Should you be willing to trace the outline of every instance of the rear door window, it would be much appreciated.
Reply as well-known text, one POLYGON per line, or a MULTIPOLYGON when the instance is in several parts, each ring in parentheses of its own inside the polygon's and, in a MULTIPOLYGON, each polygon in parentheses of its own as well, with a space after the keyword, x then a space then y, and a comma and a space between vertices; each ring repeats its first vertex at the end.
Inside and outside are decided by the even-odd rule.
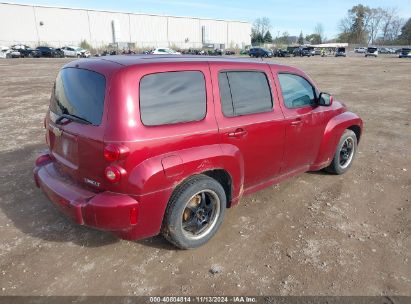
POLYGON ((273 107, 271 92, 267 77, 264 72, 254 71, 229 71, 219 73, 219 79, 220 97, 222 105, 222 110, 225 116, 230 117, 271 111, 273 107))
POLYGON ((142 78, 140 84, 140 107, 141 119, 144 125, 149 126, 153 126, 198 121, 202 120, 206 114, 206 91, 204 75, 198 71, 184 71, 180 72, 166 72, 147 75, 142 78))
POLYGON ((59 72, 55 84, 50 104, 50 110, 58 115, 66 114, 76 116, 88 121, 94 125, 100 125, 101 123, 104 106, 104 104, 106 81, 104 76, 96 72, 74 68, 65 68, 59 72))

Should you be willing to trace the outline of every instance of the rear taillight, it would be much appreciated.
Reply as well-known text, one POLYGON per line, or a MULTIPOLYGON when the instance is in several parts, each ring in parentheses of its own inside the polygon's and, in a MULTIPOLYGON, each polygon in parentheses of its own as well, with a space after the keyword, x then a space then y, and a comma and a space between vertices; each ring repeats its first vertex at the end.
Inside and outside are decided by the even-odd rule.
POLYGON ((105 169, 105 179, 111 183, 116 183, 120 181, 121 177, 121 171, 118 167, 112 166, 110 166, 105 169))
POLYGON ((109 145, 105 147, 104 152, 104 159, 109 162, 112 162, 118 160, 120 156, 120 151, 118 147, 114 145, 109 145))
MULTIPOLYGON (((129 154, 129 149, 125 146, 121 145, 109 144, 104 149, 104 159, 108 162, 112 163, 124 158, 129 154)), ((106 180, 111 183, 118 183, 121 179, 123 175, 124 177, 127 173, 125 169, 117 165, 111 165, 105 168, 104 175, 106 180)))
POLYGON ((108 144, 104 149, 104 159, 109 162, 113 162, 118 160, 128 155, 129 151, 127 147, 120 145, 108 144))

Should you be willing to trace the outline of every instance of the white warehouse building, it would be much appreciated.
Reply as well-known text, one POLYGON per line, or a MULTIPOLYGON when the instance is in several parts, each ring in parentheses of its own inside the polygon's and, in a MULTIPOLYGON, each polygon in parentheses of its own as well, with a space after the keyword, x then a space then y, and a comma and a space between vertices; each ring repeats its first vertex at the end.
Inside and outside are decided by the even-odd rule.
POLYGON ((102 11, 87 9, 53 7, 34 5, 28 5, 0 2, 0 45, 8 46, 19 43, 28 44, 33 47, 43 44, 56 47, 61 47, 65 45, 78 45, 85 40, 91 45, 96 48, 104 47, 112 43, 117 43, 121 46, 128 45, 138 48, 165 47, 174 47, 183 49, 209 47, 213 44, 221 48, 243 48, 251 43, 251 23, 242 21, 234 21, 188 17, 182 17, 136 13, 102 11))

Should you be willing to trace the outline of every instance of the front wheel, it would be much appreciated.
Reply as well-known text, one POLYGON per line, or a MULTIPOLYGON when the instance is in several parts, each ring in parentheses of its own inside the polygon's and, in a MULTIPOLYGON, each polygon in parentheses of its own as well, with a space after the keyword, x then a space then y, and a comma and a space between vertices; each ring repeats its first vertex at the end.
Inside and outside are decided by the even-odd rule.
POLYGON ((222 223, 224 217, 226 206, 226 195, 224 190, 220 183, 210 177, 203 175, 196 175, 177 188, 170 200, 164 218, 162 232, 165 238, 176 246, 182 249, 189 249, 198 247, 204 244, 212 238, 219 228, 222 223))
POLYGON ((333 159, 329 167, 326 168, 327 171, 338 175, 343 174, 349 169, 352 164, 354 158, 357 150, 357 138, 355 133, 351 130, 346 129, 339 142, 333 159))

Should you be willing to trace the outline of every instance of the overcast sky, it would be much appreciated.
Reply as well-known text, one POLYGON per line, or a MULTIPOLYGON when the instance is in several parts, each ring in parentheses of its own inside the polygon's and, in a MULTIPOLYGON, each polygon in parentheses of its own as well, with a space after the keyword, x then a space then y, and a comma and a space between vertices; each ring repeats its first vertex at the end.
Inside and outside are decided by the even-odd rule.
POLYGON ((359 3, 373 7, 396 7, 400 16, 405 19, 411 18, 411 0, 365 0, 361 1, 343 0, 289 0, 285 1, 275 0, 254 1, 232 0, 208 0, 204 1, 182 0, 120 0, 116 1, 110 0, 36 0, 10 1, 6 2, 83 8, 135 12, 141 12, 182 16, 189 16, 224 19, 241 20, 252 22, 258 17, 268 17, 271 21, 272 26, 271 31, 274 38, 280 32, 288 31, 290 35, 298 35, 302 29, 304 35, 312 33, 316 23, 320 22, 324 25, 325 34, 329 39, 337 35, 339 20, 345 16, 349 8, 359 3))

